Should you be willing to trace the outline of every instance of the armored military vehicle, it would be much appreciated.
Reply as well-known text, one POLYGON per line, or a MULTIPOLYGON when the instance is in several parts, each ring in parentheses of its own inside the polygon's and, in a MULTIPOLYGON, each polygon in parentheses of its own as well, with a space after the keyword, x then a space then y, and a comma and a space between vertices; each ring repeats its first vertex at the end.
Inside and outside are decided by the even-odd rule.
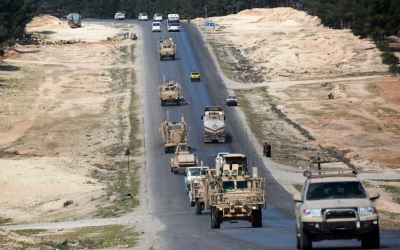
POLYGON ((198 164, 197 160, 195 155, 190 152, 190 147, 186 144, 180 144, 176 147, 174 157, 171 158, 171 170, 174 174, 178 174, 179 173, 184 172, 187 167, 197 166, 198 164))
POLYGON ((176 54, 176 45, 173 39, 171 38, 164 38, 160 40, 159 44, 159 48, 160 60, 162 61, 166 58, 170 58, 173 60, 175 60, 176 54))
POLYGON ((165 120, 161 123, 160 128, 160 132, 163 140, 164 146, 164 151, 165 153, 174 152, 174 151, 177 146, 182 144, 187 145, 188 142, 187 137, 187 123, 183 121, 183 119, 179 122, 175 121, 171 121, 165 120))
POLYGON ((252 223, 252 227, 262 227, 262 209, 266 206, 264 186, 264 179, 257 176, 256 167, 253 171, 253 176, 248 175, 246 160, 246 156, 239 154, 229 154, 223 157, 228 156, 222 164, 217 165, 215 169, 209 169, 206 174, 201 176, 201 178, 192 180, 190 194, 195 203, 196 209, 196 214, 200 214, 203 209, 210 209, 211 221, 211 228, 219 228, 221 223, 225 221, 247 220, 252 223))
POLYGON ((172 80, 166 80, 164 83, 159 86, 159 95, 161 106, 164 106, 168 104, 179 105, 180 105, 183 100, 183 92, 181 87, 180 84, 172 80))

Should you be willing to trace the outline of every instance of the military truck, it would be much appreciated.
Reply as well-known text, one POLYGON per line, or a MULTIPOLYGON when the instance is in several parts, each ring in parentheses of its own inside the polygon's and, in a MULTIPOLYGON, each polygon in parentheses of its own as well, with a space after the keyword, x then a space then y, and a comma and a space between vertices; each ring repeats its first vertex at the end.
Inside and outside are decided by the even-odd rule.
POLYGON ((174 157, 171 158, 171 170, 174 174, 178 174, 179 173, 184 172, 187 167, 197 166, 198 164, 197 160, 195 155, 190 152, 190 147, 186 144, 178 144, 180 145, 176 146, 174 157))
POLYGON ((158 90, 161 106, 164 106, 168 104, 179 105, 183 102, 183 92, 181 87, 180 84, 172 80, 166 80, 165 82, 160 85, 158 90))
POLYGON ((220 224, 226 221, 246 220, 252 223, 252 227, 262 227, 262 209, 266 206, 264 186, 265 180, 257 176, 256 167, 253 171, 253 176, 248 175, 247 167, 245 161, 245 156, 238 154, 232 154, 230 160, 219 166, 214 169, 209 169, 206 174, 201 176, 201 178, 192 180, 190 193, 195 203, 196 210, 196 214, 200 214, 203 209, 210 209, 211 221, 211 228, 220 228, 220 224), (234 159, 240 160, 236 163, 234 159))
POLYGON ((225 118, 223 109, 219 106, 208 106, 210 107, 205 107, 204 110, 203 114, 200 118, 204 121, 203 122, 204 142, 206 143, 215 141, 223 143, 225 142, 225 118))
POLYGON ((363 248, 380 248, 379 217, 373 202, 379 198, 379 193, 375 191, 367 193, 364 188, 360 180, 356 176, 357 172, 352 170, 350 171, 339 170, 337 171, 319 171, 315 172, 305 171, 304 175, 306 178, 301 194, 296 194, 292 197, 296 203, 295 211, 296 219, 296 243, 298 249, 312 249, 312 241, 346 239, 356 239, 361 240, 361 244, 363 248))
POLYGON ((164 38, 160 40, 159 45, 160 61, 162 61, 166 58, 170 58, 173 60, 175 60, 176 52, 176 45, 173 39, 171 38, 164 38))
POLYGON ((175 148, 179 145, 188 143, 187 134, 187 123, 183 121, 183 118, 181 122, 165 120, 161 123, 160 127, 160 131, 164 145, 164 152, 167 153, 174 152, 175 148))

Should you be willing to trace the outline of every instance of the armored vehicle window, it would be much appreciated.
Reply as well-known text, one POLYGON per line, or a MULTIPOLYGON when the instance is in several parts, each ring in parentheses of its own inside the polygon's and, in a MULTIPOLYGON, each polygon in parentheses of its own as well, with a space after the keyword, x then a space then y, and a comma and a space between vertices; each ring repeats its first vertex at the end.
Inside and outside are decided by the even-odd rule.
POLYGON ((334 199, 345 199, 362 198, 366 198, 365 190, 363 188, 360 182, 352 181, 354 182, 335 182, 315 183, 311 183, 308 188, 307 195, 307 200, 313 200, 334 199))
POLYGON ((236 183, 237 189, 247 189, 248 187, 248 185, 247 181, 237 181, 236 183))
POLYGON ((234 181, 224 181, 223 184, 223 189, 228 190, 233 190, 235 188, 234 181))

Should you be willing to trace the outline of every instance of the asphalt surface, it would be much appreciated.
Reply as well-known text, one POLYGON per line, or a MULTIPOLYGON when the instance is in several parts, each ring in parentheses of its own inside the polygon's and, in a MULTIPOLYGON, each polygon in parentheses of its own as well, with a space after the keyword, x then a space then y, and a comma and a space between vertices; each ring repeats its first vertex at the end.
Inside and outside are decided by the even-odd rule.
MULTIPOLYGON (((259 155, 242 124, 243 122, 238 116, 234 107, 225 107, 228 141, 224 144, 203 144, 203 138, 201 116, 204 107, 210 105, 224 105, 225 98, 228 94, 224 84, 197 28, 190 24, 182 24, 182 31, 175 33, 166 33, 165 22, 163 26, 164 30, 160 33, 151 33, 151 22, 139 22, 143 31, 139 39, 143 39, 143 70, 142 74, 145 94, 144 103, 147 178, 149 212, 158 218, 167 227, 158 235, 162 242, 156 243, 157 247, 169 249, 295 249, 295 236, 293 214, 294 205, 289 194, 275 181, 263 164, 259 155), (189 141, 196 155, 207 165, 214 166, 214 156, 219 152, 227 152, 244 153, 249 156, 249 165, 258 167, 260 172, 266 179, 267 207, 263 212, 263 228, 254 229, 249 222, 230 223, 226 222, 222 224, 221 229, 211 229, 209 214, 195 215, 194 208, 190 207, 188 197, 184 188, 184 176, 171 174, 169 164, 171 156, 163 152, 162 141, 159 132, 159 126, 163 119, 181 120, 182 116, 189 125, 189 141), (173 106, 161 107, 157 92, 157 88, 164 78, 175 80, 182 84, 186 104, 181 106, 173 106), (159 61, 158 44, 161 37, 173 37, 177 45, 177 60, 159 61), (190 83, 189 78, 190 71, 199 71, 201 75, 201 82, 190 83)), ((342 249, 360 248, 360 244, 357 240, 349 241, 330 241, 318 242, 314 244, 315 248, 342 249)), ((387 249, 400 249, 400 233, 396 231, 382 231, 381 236, 382 246, 387 249)))
MULTIPOLYGON (((248 133, 244 128, 243 122, 237 115, 235 107, 225 107, 228 141, 224 144, 203 144, 202 122, 200 117, 204 107, 210 105, 219 105, 224 106, 224 100, 228 94, 217 69, 201 36, 194 26, 186 23, 182 24, 182 31, 178 33, 167 33, 164 21, 164 33, 151 33, 151 22, 139 22, 127 20, 123 23, 136 23, 143 29, 139 34, 141 57, 137 62, 142 63, 142 70, 141 74, 143 82, 145 136, 148 207, 148 213, 164 224, 164 229, 158 233, 153 244, 155 249, 295 249, 295 230, 293 216, 294 206, 291 196, 277 183, 264 165, 259 152, 255 149, 248 133), (242 222, 234 223, 224 222, 219 229, 210 229, 210 217, 207 211, 200 215, 195 215, 194 208, 190 207, 188 197, 185 191, 183 175, 175 175, 170 172, 170 162, 171 154, 164 154, 162 141, 159 131, 159 126, 163 119, 181 120, 182 116, 189 125, 189 141, 195 153, 206 165, 213 166, 215 155, 219 152, 243 153, 247 155, 250 167, 258 167, 258 171, 266 180, 267 208, 263 210, 263 228, 252 228, 250 222, 242 222), (158 86, 164 78, 176 80, 182 85, 186 104, 181 106, 171 106, 161 107, 158 95, 158 86), (173 37, 177 45, 177 60, 159 61, 158 42, 163 37, 173 37), (189 74, 191 70, 199 71, 202 78, 201 82, 190 83, 189 74)), ((327 241, 313 243, 315 249, 360 249, 360 242, 353 240, 327 241)), ((400 230, 381 230, 381 244, 383 249, 400 249, 400 230)), ((103 23, 114 22, 109 20, 90 20, 90 22, 99 22, 103 23)), ((47 225, 36 225, 41 228, 47 225)), ((90 221, 86 223, 96 223, 90 221)))

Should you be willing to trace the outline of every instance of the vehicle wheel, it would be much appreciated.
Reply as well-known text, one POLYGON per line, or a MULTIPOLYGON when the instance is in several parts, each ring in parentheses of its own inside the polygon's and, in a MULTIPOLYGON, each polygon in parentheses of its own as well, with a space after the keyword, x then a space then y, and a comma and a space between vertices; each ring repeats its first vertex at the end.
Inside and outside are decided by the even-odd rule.
POLYGON ((175 55, 174 56, 173 54, 172 59, 175 60, 175 55))
POLYGON ((216 229, 220 228, 220 224, 219 217, 217 211, 214 210, 216 209, 211 209, 211 227, 212 229, 216 229))
POLYGON ((172 174, 173 171, 173 168, 171 166, 170 170, 172 174))
POLYGON ((191 207, 195 207, 195 202, 193 201, 191 201, 190 204, 191 207))
POLYGON ((312 242, 309 235, 302 230, 301 229, 300 236, 300 249, 304 250, 308 250, 312 249, 312 242))
POLYGON ((368 249, 375 249, 380 248, 380 238, 379 227, 377 227, 371 232, 367 234, 362 238, 361 243, 362 247, 368 249))
POLYGON ((252 213, 252 227, 259 228, 257 227, 262 227, 262 210, 260 209, 256 210, 253 210, 252 213))
POLYGON ((178 170, 173 170, 174 175, 175 174, 178 174, 178 170))
POLYGON ((180 106, 180 100, 177 100, 176 103, 177 106, 180 106))
POLYGON ((164 147, 164 152, 166 155, 169 151, 167 147, 164 147))
POLYGON ((195 210, 197 215, 200 215, 202 210, 202 204, 200 202, 196 202, 195 204, 196 208, 195 210))
POLYGON ((165 103, 162 99, 160 102, 161 107, 162 106, 166 105, 165 104, 165 103))

